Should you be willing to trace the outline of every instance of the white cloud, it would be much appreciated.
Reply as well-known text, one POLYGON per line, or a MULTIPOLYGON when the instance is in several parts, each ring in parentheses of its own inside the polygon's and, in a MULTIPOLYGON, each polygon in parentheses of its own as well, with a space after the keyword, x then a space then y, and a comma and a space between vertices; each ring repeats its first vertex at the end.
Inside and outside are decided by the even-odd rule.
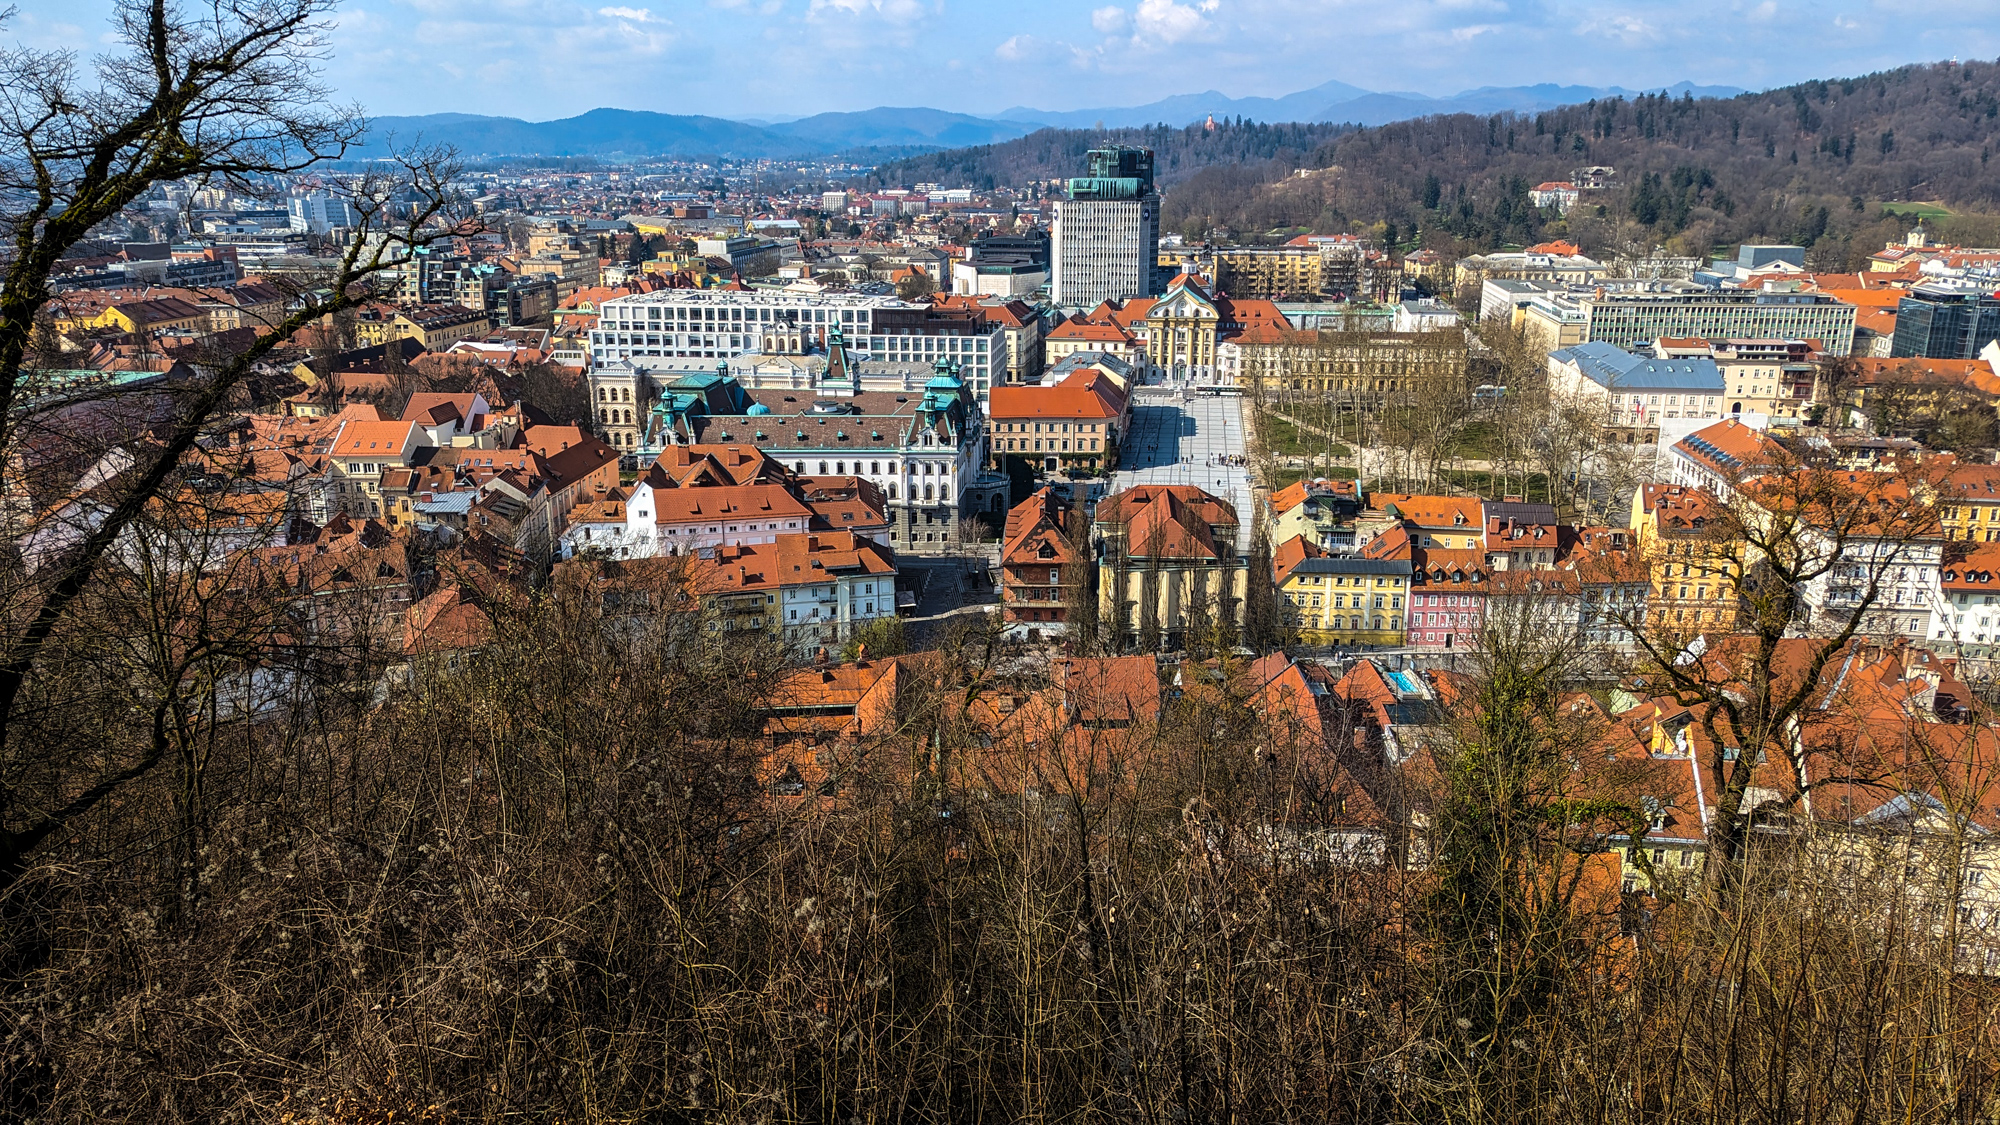
POLYGON ((1626 14, 1609 14, 1584 22, 1579 29, 1584 33, 1618 39, 1629 45, 1659 38, 1658 28, 1637 16, 1626 14))
POLYGON ((926 13, 926 6, 919 0, 810 0, 808 11, 810 17, 829 10, 852 15, 874 15, 893 23, 907 24, 921 20, 926 13))
POLYGON ((1470 42, 1481 35, 1498 33, 1501 29, 1498 25, 1488 24, 1455 27, 1451 32, 1451 40, 1462 43, 1470 42))
POLYGON ((1032 35, 1017 34, 1001 42, 995 49, 995 54, 1000 58, 1011 61, 1020 61, 1033 57, 1035 53, 1036 39, 1032 35))
POLYGON ((605 17, 641 23, 651 22, 654 18, 649 9, 625 7, 605 7, 597 10, 597 14, 605 17))
POLYGON ((1106 6, 1094 10, 1091 14, 1092 27, 1101 34, 1116 35, 1124 33, 1129 26, 1129 16, 1125 9, 1115 6, 1106 6))
POLYGON ((1169 46, 1185 41, 1206 37, 1213 27, 1204 14, 1218 10, 1218 0, 1202 0, 1198 7, 1191 7, 1172 0, 1140 0, 1132 16, 1135 45, 1152 45, 1169 46))

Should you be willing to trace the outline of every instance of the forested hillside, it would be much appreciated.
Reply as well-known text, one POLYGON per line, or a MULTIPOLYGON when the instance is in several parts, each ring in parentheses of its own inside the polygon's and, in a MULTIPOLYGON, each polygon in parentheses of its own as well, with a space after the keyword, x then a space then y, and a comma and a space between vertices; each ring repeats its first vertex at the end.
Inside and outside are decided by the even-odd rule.
POLYGON ((1691 254, 1743 239, 1770 238, 1819 245, 1829 265, 1844 265, 1852 250, 1871 242, 1882 201, 1939 201, 1953 208, 1990 209, 2000 200, 2000 175, 1990 163, 2000 143, 2000 65, 1980 63, 1914 66, 1854 79, 1815 82, 1727 99, 1616 98, 1532 115, 1450 116, 1354 131, 1323 146, 1297 165, 1204 169, 1167 196, 1165 219, 1171 229, 1193 231, 1219 225, 1250 231, 1305 225, 1332 230, 1383 222, 1433 231, 1474 248, 1568 234, 1599 250, 1651 239, 1691 254), (1585 165, 1615 166, 1621 188, 1593 197, 1565 224, 1529 205, 1528 189, 1585 165))
POLYGON ((1087 150, 1102 143, 1142 145, 1156 152, 1156 179, 1163 184, 1177 183, 1205 168, 1274 162, 1296 167, 1353 126, 1332 124, 1265 124, 1236 121, 1219 121, 1216 128, 1158 126, 1104 130, 1046 129, 1003 143, 929 153, 882 165, 858 183, 868 187, 932 182, 980 189, 1081 175, 1087 150))
MULTIPOLYGON (((1162 155, 1166 228, 1197 236, 1219 226, 1245 238, 1302 227, 1332 232, 1391 223, 1402 236, 1419 230, 1425 243, 1462 251, 1569 236, 1596 252, 1659 242, 1691 255, 1747 239, 1780 239, 1814 246, 1823 265, 1844 266, 1907 224, 1881 209, 1883 202, 1937 201, 1954 210, 2000 210, 2000 171, 1990 163, 2000 143, 2000 64, 1976 62, 1911 66, 1858 78, 1820 81, 1724 99, 1656 95, 1595 101, 1536 114, 1450 115, 1363 129, 1226 122, 1219 128, 1041 132, 1006 144, 931 154, 879 168, 876 182, 1011 183, 1076 174, 1086 150, 1101 139, 1151 145, 1162 155), (1619 188, 1593 196, 1566 221, 1532 207, 1527 190, 1589 164, 1615 167, 1619 188)), ((1964 237, 1979 237, 1986 223, 1959 219, 1964 237)))

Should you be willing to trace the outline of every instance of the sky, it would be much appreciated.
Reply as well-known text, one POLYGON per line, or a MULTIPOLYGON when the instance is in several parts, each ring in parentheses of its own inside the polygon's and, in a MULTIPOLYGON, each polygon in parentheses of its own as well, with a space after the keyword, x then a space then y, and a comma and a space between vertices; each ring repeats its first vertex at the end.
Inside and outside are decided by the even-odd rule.
MULTIPOLYGON (((551 120, 601 106, 750 119, 914 104, 983 115, 1018 104, 1052 111, 1142 104, 1170 95, 1215 89, 1231 96, 1280 96, 1336 79, 1368 89, 1446 95, 1470 88, 1552 82, 1646 90, 1685 80, 1760 89, 1810 78, 1850 76, 1911 62, 2000 56, 2000 0, 1438 0, 946 0, 344 0, 329 32, 326 79, 375 115, 462 112, 551 120)), ((13 0, 18 12, 0 40, 94 52, 108 49, 110 0, 13 0)))

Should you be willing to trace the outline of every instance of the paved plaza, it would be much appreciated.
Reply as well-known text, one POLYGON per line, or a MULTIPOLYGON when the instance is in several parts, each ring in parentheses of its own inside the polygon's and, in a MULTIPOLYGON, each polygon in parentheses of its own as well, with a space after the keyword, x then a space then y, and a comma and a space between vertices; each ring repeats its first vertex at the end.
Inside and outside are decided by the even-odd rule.
POLYGON ((1238 516, 1238 553, 1248 554, 1255 512, 1247 466, 1222 464, 1226 458, 1243 458, 1247 449, 1241 398, 1233 396, 1192 396, 1183 401, 1180 391, 1140 388, 1133 407, 1131 429, 1120 452, 1120 466, 1109 489, 1112 493, 1138 484, 1192 484, 1232 503, 1238 516))

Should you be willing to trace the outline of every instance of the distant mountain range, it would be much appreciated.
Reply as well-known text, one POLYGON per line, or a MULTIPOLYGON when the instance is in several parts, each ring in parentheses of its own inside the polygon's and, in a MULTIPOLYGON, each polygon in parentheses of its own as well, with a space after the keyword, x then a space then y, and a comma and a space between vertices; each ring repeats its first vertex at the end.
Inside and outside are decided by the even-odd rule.
MULTIPOLYGON (((882 107, 856 112, 831 112, 795 119, 731 120, 716 117, 601 108, 574 117, 544 122, 456 113, 376 118, 356 157, 376 156, 413 141, 450 144, 468 158, 543 156, 776 158, 871 154, 870 150, 893 149, 903 153, 1000 143, 1046 128, 1123 128, 1164 123, 1179 127, 1213 116, 1272 122, 1345 122, 1374 125, 1445 113, 1536 112, 1596 98, 1633 95, 1626 89, 1545 84, 1521 87, 1485 87, 1442 98, 1407 92, 1380 93, 1335 81, 1279 98, 1231 98, 1216 91, 1176 96, 1139 106, 1056 111, 1014 107, 988 117, 918 107, 882 107)), ((1733 87, 1697 86, 1684 82, 1665 89, 1677 96, 1687 91, 1698 97, 1728 97, 1743 92, 1733 87)))
MULTIPOLYGON (((1593 87, 1546 84, 1517 87, 1483 87, 1442 98, 1407 92, 1373 92, 1335 81, 1280 98, 1231 98, 1216 91, 1172 97, 1145 105, 1053 112, 1015 106, 995 115, 997 119, 1071 128, 1121 128, 1157 124, 1184 125, 1208 117, 1242 117, 1261 122, 1335 122, 1375 125, 1439 114, 1460 113, 1533 112, 1615 96, 1632 97, 1637 92, 1618 87, 1593 87)), ((1696 85, 1684 81, 1663 89, 1676 97, 1689 92, 1696 97, 1730 97, 1745 92, 1737 87, 1696 85)))

